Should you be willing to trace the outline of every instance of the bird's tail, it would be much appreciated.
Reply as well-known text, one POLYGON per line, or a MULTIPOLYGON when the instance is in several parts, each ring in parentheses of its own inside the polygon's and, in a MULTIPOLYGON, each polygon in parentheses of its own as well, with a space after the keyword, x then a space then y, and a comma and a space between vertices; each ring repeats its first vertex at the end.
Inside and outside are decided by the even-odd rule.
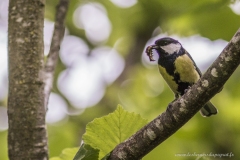
POLYGON ((211 117, 209 116, 214 115, 218 113, 218 111, 216 107, 209 101, 210 102, 208 102, 201 108, 200 112, 203 117, 211 117))

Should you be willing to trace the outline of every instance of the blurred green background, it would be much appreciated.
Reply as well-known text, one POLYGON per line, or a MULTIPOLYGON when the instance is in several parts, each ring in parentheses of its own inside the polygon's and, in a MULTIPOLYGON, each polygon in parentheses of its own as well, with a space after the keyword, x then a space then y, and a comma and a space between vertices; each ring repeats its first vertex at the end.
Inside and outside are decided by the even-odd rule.
MULTIPOLYGON (((53 92, 50 97, 49 112, 47 116, 50 157, 58 156, 64 148, 80 146, 82 135, 85 131, 86 124, 96 118, 112 112, 118 104, 122 104, 125 109, 138 113, 150 121, 164 111, 168 103, 172 101, 174 96, 158 72, 156 63, 150 63, 144 53, 145 46, 153 43, 158 38, 165 36, 171 36, 179 40, 190 53, 200 68, 204 72, 219 54, 240 26, 240 2, 227 0, 187 0, 183 1, 171 0, 158 0, 71 0, 66 21, 67 30, 63 42, 54 82, 53 92)), ((210 118, 202 118, 199 113, 193 118, 175 134, 147 155, 143 160, 169 159, 173 160, 212 159, 227 159, 231 157, 215 157, 177 156, 178 153, 193 154, 235 154, 231 159, 240 159, 240 153, 240 115, 240 69, 238 68, 226 84, 221 92, 211 100, 219 110, 219 114, 210 118)), ((0 70, 0 87, 1 91, 0 98, 0 160, 7 160, 7 122, 6 118, 7 88, 6 52, 7 8, 8 0, 1 0, 0 5, 1 10, 0 15, 0 49, 2 56, 0 61, 2 66, 6 70, 0 70)), ((45 49, 45 55, 47 55, 50 43, 57 0, 46 0, 46 19, 44 31, 45 49)))

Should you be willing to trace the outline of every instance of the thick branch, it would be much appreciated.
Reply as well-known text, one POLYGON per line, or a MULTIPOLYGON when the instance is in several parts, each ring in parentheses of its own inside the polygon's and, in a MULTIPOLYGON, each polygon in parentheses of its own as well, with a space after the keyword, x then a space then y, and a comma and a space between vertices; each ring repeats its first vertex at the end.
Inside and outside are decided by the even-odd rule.
POLYGON ((8 135, 8 151, 10 160, 21 159, 48 159, 48 155, 47 136, 45 122, 45 114, 43 90, 43 58, 44 60, 43 51, 43 35, 44 13, 44 2, 41 0, 9 0, 8 37, 8 53, 9 75, 8 111, 9 126, 8 135))
POLYGON ((55 21, 54 30, 51 44, 50 49, 47 60, 45 66, 45 85, 44 89, 45 99, 45 107, 47 107, 49 97, 52 87, 53 80, 54 76, 54 72, 56 67, 59 55, 60 45, 64 35, 65 27, 64 22, 67 12, 69 1, 70 0, 60 0, 58 5, 57 7, 55 21))
POLYGON ((108 160, 136 160, 140 159, 165 140, 169 137, 179 129, 197 113, 205 103, 211 99, 215 94, 217 94, 238 66, 240 62, 240 28, 235 35, 219 56, 212 65, 197 83, 190 89, 181 97, 177 100, 170 104, 165 112, 160 115, 155 119, 140 130, 126 141, 118 145, 112 152, 108 160))

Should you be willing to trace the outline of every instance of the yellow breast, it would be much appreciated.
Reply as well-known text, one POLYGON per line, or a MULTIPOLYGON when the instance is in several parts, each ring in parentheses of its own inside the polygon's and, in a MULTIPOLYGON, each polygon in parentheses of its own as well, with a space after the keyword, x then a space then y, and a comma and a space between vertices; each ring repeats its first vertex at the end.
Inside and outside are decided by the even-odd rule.
POLYGON ((178 84, 173 80, 174 78, 174 77, 168 74, 165 68, 159 65, 158 64, 159 70, 162 76, 167 83, 168 85, 175 94, 177 93, 178 84))
MULTIPOLYGON (((181 56, 180 56, 176 59, 174 63, 175 67, 175 69, 174 73, 178 73, 180 77, 179 83, 180 82, 187 82, 191 84, 192 83, 196 83, 200 77, 199 73, 198 73, 194 64, 190 58, 185 54, 181 56)), ((171 89, 175 94, 177 93, 178 85, 174 80, 174 77, 168 74, 165 68, 159 65, 158 65, 160 73, 171 89)))
POLYGON ((178 72, 180 76, 180 80, 183 82, 196 83, 200 78, 200 76, 195 67, 192 61, 187 55, 188 54, 184 54, 184 55, 178 57, 175 61, 175 68, 176 68, 175 72, 178 72))

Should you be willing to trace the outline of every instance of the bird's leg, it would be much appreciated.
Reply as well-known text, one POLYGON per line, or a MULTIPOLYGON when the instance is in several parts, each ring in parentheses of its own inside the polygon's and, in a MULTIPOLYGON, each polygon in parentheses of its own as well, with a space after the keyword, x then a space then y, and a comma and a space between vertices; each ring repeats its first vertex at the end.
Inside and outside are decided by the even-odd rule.
POLYGON ((168 104, 167 108, 167 112, 173 113, 172 112, 172 104, 175 100, 174 101, 168 104))
POLYGON ((175 98, 172 102, 168 104, 167 110, 171 110, 172 104, 172 103, 176 101, 180 96, 178 93, 175 93, 175 98))
POLYGON ((188 86, 187 89, 184 90, 184 95, 191 87, 192 86, 188 86))

